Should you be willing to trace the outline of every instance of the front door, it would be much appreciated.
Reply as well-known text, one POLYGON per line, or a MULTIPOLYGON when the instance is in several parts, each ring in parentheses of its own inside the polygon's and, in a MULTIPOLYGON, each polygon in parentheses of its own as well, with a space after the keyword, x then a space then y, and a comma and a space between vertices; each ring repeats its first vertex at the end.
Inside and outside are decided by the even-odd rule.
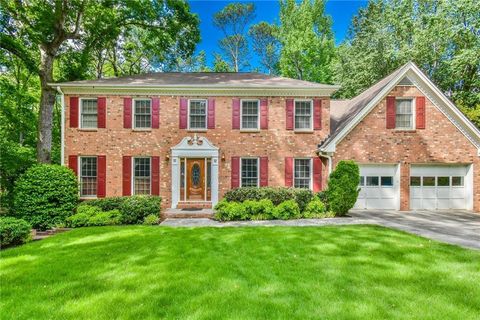
POLYGON ((186 177, 187 187, 186 193, 187 201, 201 201, 205 200, 205 157, 200 159, 187 159, 186 177))

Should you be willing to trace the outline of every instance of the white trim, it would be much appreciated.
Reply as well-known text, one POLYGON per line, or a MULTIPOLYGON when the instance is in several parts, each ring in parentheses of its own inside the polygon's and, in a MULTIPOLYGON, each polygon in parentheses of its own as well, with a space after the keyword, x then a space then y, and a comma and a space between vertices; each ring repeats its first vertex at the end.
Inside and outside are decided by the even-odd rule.
POLYGON ((415 131, 416 129, 416 101, 415 97, 395 97, 395 121, 397 117, 397 102, 401 100, 404 100, 411 101, 412 115, 412 127, 408 128, 397 127, 395 122, 395 129, 393 130, 402 131, 415 131))
POLYGON ((260 100, 258 99, 240 99, 240 130, 243 131, 259 131, 260 129, 260 100), (255 128, 243 128, 243 104, 244 100, 246 102, 257 102, 257 127, 255 128))
POLYGON ((240 161, 239 170, 240 170, 239 175, 240 181, 239 186, 242 187, 243 187, 242 178, 242 160, 245 159, 256 159, 257 161, 257 183, 256 187, 258 188, 260 185, 260 158, 258 157, 240 157, 240 161))
POLYGON ((134 156, 136 157, 131 157, 131 166, 130 164, 131 170, 131 190, 130 194, 132 195, 136 195, 135 192, 135 159, 149 159, 149 169, 150 167, 149 174, 150 183, 149 194, 147 195, 151 195, 152 193, 152 157, 150 156, 134 156))
POLYGON ((131 126, 132 130, 140 130, 138 131, 144 130, 148 130, 152 129, 153 112, 152 107, 152 99, 150 98, 133 98, 132 101, 132 121, 131 126), (150 103, 150 127, 139 127, 137 128, 135 124, 135 109, 136 111, 135 102, 137 101, 149 101, 150 103))
POLYGON ((79 97, 78 119, 79 121, 78 127, 79 129, 90 130, 97 130, 98 128, 98 97, 79 97), (83 127, 82 117, 83 101, 85 100, 96 100, 97 104, 97 123, 96 127, 83 127))
POLYGON ((295 160, 309 160, 309 190, 313 190, 313 163, 312 158, 306 157, 294 157, 293 160, 293 171, 292 169, 293 175, 293 181, 292 186, 295 187, 295 160))
POLYGON ((188 99, 187 110, 187 130, 194 131, 206 131, 208 128, 208 99, 188 99), (190 105, 191 101, 205 101, 205 127, 203 128, 191 128, 190 125, 190 105))
POLYGON ((314 118, 313 112, 314 114, 313 100, 311 99, 294 99, 293 110, 293 128, 294 132, 312 132, 313 130, 313 116, 314 118), (310 102, 310 127, 308 128, 303 128, 297 129, 296 126, 296 104, 297 100, 299 102, 310 102))

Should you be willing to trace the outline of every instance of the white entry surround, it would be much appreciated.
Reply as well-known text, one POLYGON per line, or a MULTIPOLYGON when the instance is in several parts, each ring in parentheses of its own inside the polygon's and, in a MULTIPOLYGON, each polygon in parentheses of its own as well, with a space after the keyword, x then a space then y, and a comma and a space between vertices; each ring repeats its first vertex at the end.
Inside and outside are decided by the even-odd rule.
POLYGON ((214 207, 218 202, 218 188, 219 190, 218 172, 219 148, 214 146, 206 137, 200 137, 195 134, 194 137, 184 137, 179 144, 171 148, 171 153, 172 159, 171 163, 172 173, 172 208, 176 208, 179 201, 180 179, 180 158, 211 158, 211 202, 214 207))

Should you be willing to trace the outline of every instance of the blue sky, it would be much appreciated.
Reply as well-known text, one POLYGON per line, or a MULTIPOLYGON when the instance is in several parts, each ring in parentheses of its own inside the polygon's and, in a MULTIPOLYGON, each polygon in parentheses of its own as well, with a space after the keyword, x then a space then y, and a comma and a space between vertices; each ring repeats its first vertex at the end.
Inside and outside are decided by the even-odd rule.
MULTIPOLYGON (((212 21, 214 13, 220 10, 227 4, 231 2, 254 2, 256 7, 256 18, 254 23, 261 21, 274 22, 278 22, 279 10, 279 3, 277 0, 235 1, 205 0, 190 0, 191 11, 199 15, 201 22, 200 26, 202 39, 197 47, 197 51, 205 50, 207 54, 208 62, 210 66, 213 59, 213 52, 220 52, 218 45, 218 40, 222 38, 222 34, 213 25, 212 21)), ((326 13, 332 17, 333 23, 333 29, 335 36, 336 44, 340 43, 345 37, 352 17, 358 12, 359 8, 363 7, 367 4, 367 0, 329 0, 326 5, 326 13)), ((258 62, 254 58, 252 64, 254 68, 258 62)))

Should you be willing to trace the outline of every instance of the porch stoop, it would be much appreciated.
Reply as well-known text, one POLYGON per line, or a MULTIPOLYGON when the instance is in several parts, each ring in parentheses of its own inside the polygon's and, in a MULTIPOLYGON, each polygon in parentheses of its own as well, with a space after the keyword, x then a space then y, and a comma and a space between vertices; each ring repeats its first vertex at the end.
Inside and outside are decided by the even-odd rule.
POLYGON ((162 219, 173 218, 182 218, 180 219, 189 218, 213 218, 214 214, 214 210, 210 208, 204 208, 197 210, 188 210, 177 208, 170 208, 165 210, 162 214, 162 219))

